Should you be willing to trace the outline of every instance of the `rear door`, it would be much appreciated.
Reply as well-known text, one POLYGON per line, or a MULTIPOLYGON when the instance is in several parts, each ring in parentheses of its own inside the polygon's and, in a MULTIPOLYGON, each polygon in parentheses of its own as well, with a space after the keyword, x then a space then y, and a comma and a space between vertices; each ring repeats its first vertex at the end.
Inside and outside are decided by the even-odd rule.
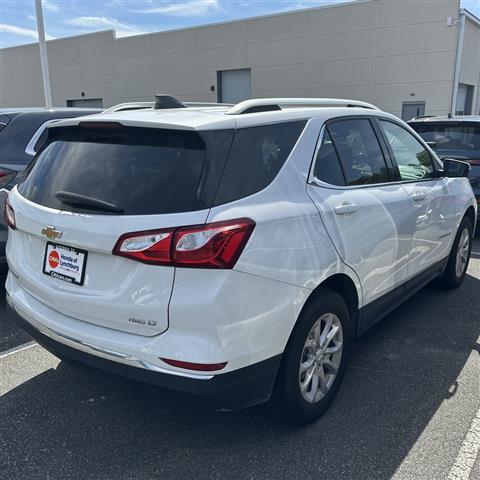
POLYGON ((403 187, 410 197, 414 208, 415 231, 413 237, 409 268, 409 277, 416 276, 442 260, 449 254, 452 238, 455 234, 454 228, 456 216, 455 207, 455 199, 447 178, 432 178, 433 172, 437 169, 435 161, 426 147, 405 128, 396 122, 382 119, 378 122, 385 136, 390 153, 398 169, 398 174, 403 187))
MULTIPOLYGON (((374 124, 370 118, 350 118, 330 121, 324 127, 318 147, 311 181, 307 188, 321 215, 323 221, 342 260, 356 272, 362 284, 364 304, 368 304, 392 291, 407 279, 407 269, 412 232, 412 205, 409 196, 400 185, 391 184, 391 170, 382 150, 374 124)), ((390 298, 390 303, 394 305, 402 292, 395 291, 390 298)))
POLYGON ((121 235, 132 232, 144 232, 150 230, 205 223, 208 212, 198 195, 206 154, 205 142, 194 132, 114 126, 94 128, 55 127, 47 145, 26 172, 25 178, 10 196, 16 218, 17 230, 12 230, 7 247, 7 252, 10 268, 26 291, 40 301, 62 313, 77 319, 115 329, 147 336, 162 333, 168 326, 168 306, 174 279, 174 267, 151 265, 113 255, 112 250, 121 235))

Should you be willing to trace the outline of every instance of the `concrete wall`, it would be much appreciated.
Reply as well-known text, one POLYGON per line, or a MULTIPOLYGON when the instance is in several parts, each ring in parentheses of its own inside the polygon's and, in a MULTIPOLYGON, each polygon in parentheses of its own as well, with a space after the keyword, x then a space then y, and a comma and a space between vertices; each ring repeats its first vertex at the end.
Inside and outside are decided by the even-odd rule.
MULTIPOLYGON (((252 97, 287 96, 344 97, 370 101, 399 116, 403 101, 425 101, 429 115, 448 112, 451 95, 457 34, 457 26, 447 27, 446 17, 458 18, 459 0, 415 1, 370 0, 343 5, 308 10, 216 25, 117 39, 111 31, 50 41, 48 47, 54 103, 64 107, 67 99, 79 99, 83 91, 86 98, 102 98, 104 106, 135 100, 151 100, 154 93, 169 93, 185 100, 216 101, 218 93, 209 91, 212 85, 216 87, 218 69, 252 68, 252 97)), ((43 104, 38 45, 28 45, 0 50, 0 106, 30 106, 43 104)))
POLYGON ((476 23, 467 17, 465 26, 463 54, 461 62, 460 77, 459 81, 464 84, 471 85, 475 87, 473 99, 473 113, 478 114, 480 113, 480 28, 477 23, 476 23))

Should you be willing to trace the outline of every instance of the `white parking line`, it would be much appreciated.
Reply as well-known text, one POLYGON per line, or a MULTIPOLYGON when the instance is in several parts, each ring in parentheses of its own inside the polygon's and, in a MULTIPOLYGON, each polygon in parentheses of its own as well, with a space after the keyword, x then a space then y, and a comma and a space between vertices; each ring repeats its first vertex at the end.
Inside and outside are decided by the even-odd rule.
POLYGON ((0 359, 2 359, 19 352, 30 348, 37 345, 38 344, 34 341, 30 341, 17 347, 7 350, 0 354, 0 359))
POLYGON ((467 433, 454 463, 450 470, 447 480, 473 480, 470 477, 480 451, 480 407, 477 411, 475 416, 467 433))

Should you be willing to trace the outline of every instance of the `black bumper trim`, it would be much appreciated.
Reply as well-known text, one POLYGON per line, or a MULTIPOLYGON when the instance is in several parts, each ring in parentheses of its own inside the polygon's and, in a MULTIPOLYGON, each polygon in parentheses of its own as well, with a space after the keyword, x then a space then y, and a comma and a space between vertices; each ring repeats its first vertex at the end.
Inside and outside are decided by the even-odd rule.
POLYGON ((71 359, 95 368, 135 380, 156 385, 167 389, 179 391, 202 397, 217 408, 224 410, 238 410, 267 402, 271 395, 282 356, 281 354, 255 364, 227 373, 214 375, 210 380, 195 379, 153 371, 116 362, 81 351, 57 341, 42 333, 15 311, 15 309, 11 309, 17 324, 42 346, 57 357, 71 359))

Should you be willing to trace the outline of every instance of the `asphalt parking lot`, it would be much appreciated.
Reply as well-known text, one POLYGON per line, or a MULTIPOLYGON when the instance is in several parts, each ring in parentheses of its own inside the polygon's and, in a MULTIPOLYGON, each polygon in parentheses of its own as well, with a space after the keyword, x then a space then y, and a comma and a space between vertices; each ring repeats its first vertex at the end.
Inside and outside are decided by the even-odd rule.
POLYGON ((479 445, 480 439, 480 241, 477 237, 467 279, 460 289, 446 293, 432 285, 424 289, 373 329, 356 343, 342 389, 332 409, 317 423, 302 429, 284 424, 266 415, 261 408, 228 414, 218 413, 188 397, 168 392, 89 369, 76 368, 61 362, 37 345, 14 325, 5 308, 4 291, 0 292, 0 453, 0 478, 5 479, 208 479, 369 479, 480 479, 479 445))

